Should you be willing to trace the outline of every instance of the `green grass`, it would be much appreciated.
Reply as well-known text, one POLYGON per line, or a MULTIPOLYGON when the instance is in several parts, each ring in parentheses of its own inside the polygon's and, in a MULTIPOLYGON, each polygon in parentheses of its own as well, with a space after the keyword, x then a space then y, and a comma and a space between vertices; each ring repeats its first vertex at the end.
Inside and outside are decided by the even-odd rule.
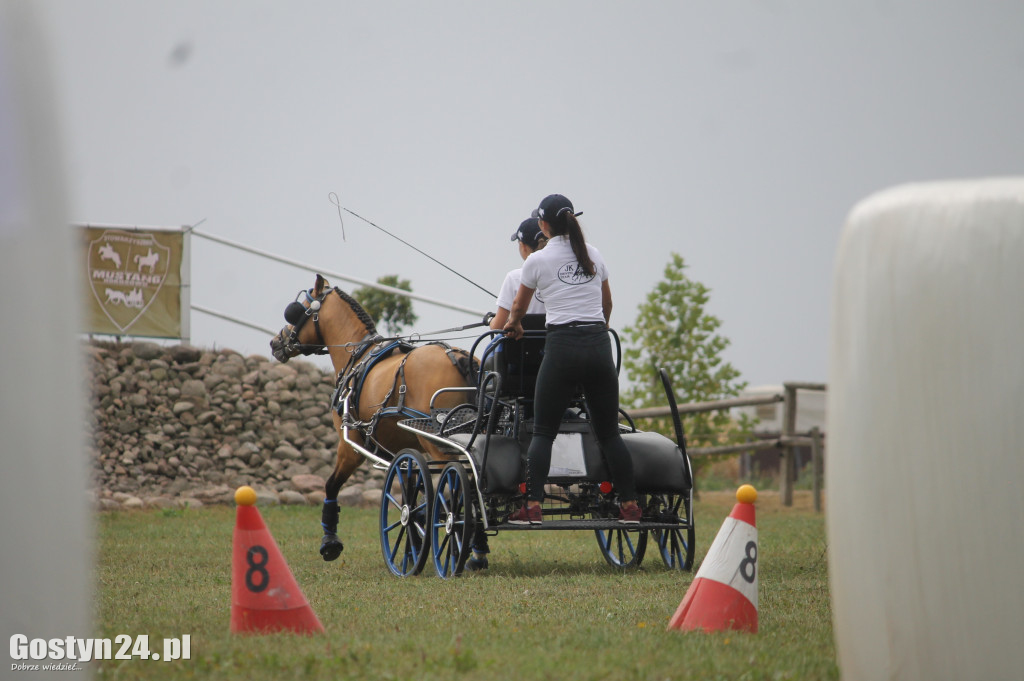
MULTIPOLYGON (((381 558, 375 510, 344 510, 341 531, 347 548, 338 562, 326 563, 318 557, 319 511, 313 508, 275 507, 260 510, 295 577, 327 631, 325 636, 242 636, 229 634, 233 508, 105 513, 98 518, 97 637, 147 634, 155 651, 163 638, 191 634, 191 660, 168 662, 133 660, 93 662, 96 678, 105 679, 378 679, 838 679, 832 636, 823 517, 800 507, 781 510, 768 493, 758 502, 760 631, 756 634, 665 631, 695 574, 667 571, 653 545, 641 570, 622 574, 605 565, 592 532, 506 532, 492 539, 491 570, 447 582, 437 578, 430 563, 422 576, 401 580, 390 575, 381 558)), ((706 494, 697 505, 697 557, 700 562, 735 500, 729 494, 706 494)))

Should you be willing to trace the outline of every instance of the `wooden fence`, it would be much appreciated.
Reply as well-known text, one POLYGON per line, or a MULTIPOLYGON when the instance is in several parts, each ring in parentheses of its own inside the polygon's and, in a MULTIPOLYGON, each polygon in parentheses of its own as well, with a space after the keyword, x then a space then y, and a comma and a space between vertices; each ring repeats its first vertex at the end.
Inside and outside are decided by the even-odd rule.
MULTIPOLYGON (((687 448, 691 457, 746 452, 779 448, 781 457, 780 484, 780 493, 783 506, 793 506, 793 482, 795 475, 795 458, 793 454, 795 447, 810 446, 812 455, 812 487, 815 511, 821 511, 824 435, 817 426, 803 434, 796 432, 797 394, 798 390, 827 391, 827 384, 817 383, 789 382, 784 384, 782 393, 753 397, 734 398, 714 401, 678 405, 679 414, 684 421, 685 432, 685 414, 727 410, 734 407, 762 405, 784 402, 781 436, 777 438, 724 446, 687 448)), ((658 418, 672 415, 670 408, 668 406, 626 410, 631 418, 658 418)))

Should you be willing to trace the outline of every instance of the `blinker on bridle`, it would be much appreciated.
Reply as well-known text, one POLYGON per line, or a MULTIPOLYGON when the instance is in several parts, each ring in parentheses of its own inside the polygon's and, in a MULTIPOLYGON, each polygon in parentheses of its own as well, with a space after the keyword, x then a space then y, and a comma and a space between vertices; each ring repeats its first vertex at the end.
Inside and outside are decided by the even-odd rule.
POLYGON ((295 300, 287 305, 284 312, 285 321, 293 327, 285 342, 285 351, 295 350, 304 355, 319 354, 329 354, 322 336, 319 325, 319 312, 323 301, 334 289, 326 289, 318 298, 314 298, 311 294, 312 289, 299 291, 295 300), (313 320, 318 345, 301 344, 298 340, 298 335, 305 324, 309 319, 313 320), (308 307, 298 301, 304 296, 308 307))

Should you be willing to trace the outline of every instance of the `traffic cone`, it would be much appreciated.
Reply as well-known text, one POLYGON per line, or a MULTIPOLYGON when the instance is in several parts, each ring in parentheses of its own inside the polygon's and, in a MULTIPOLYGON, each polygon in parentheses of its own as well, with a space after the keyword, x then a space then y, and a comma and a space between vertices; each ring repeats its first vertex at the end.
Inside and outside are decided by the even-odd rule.
POLYGON ((324 629, 295 580, 284 558, 255 506, 256 494, 252 487, 244 486, 236 490, 235 499, 238 504, 233 539, 232 570, 232 600, 230 629, 232 633, 264 633, 276 631, 292 631, 298 633, 323 633, 324 629))
POLYGON ((731 629, 756 633, 758 628, 757 534, 754 504, 758 492, 751 486, 743 485, 737 491, 737 503, 721 528, 687 592, 668 625, 668 629, 716 631, 731 629))

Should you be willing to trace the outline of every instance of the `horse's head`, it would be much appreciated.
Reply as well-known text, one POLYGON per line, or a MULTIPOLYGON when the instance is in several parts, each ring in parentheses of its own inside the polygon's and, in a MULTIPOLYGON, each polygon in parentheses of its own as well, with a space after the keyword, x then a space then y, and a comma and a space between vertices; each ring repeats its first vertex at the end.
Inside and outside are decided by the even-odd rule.
POLYGON ((333 290, 327 280, 322 275, 317 274, 314 287, 297 293, 296 300, 287 305, 284 312, 285 319, 288 323, 270 342, 273 356, 282 363, 297 355, 326 354, 327 350, 319 328, 319 315, 324 300, 333 290))
POLYGON ((322 275, 317 274, 313 288, 300 291, 295 300, 286 307, 284 315, 288 324, 270 342, 273 356, 283 363, 299 354, 330 354, 328 348, 363 348, 379 339, 374 321, 355 299, 336 287, 332 287, 322 275))

